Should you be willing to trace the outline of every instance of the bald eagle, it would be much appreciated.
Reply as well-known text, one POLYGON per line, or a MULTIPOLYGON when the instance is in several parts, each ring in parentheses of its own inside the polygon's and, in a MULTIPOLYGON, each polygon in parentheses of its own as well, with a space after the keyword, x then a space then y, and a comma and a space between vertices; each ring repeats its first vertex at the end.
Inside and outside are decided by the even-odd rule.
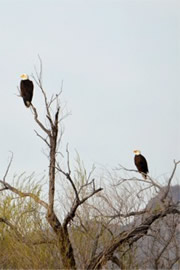
POLYGON ((138 150, 134 150, 135 155, 134 160, 136 166, 138 170, 142 175, 145 180, 147 178, 148 168, 147 162, 144 156, 140 154, 142 153, 138 150))
POLYGON ((20 83, 20 87, 21 95, 23 99, 24 103, 26 107, 30 107, 33 95, 33 90, 34 86, 32 81, 30 80, 29 79, 28 75, 26 74, 22 74, 21 77, 22 79, 20 83))

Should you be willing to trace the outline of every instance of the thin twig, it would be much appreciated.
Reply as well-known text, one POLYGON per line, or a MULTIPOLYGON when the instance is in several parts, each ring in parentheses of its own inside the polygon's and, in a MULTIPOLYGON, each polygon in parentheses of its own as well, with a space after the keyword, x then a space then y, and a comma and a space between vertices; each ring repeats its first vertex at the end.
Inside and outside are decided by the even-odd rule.
POLYGON ((75 185, 73 181, 69 172, 67 173, 64 171, 63 171, 59 166, 55 168, 64 175, 65 175, 67 179, 71 184, 74 191, 76 197, 76 201, 80 201, 78 193, 75 185))
POLYGON ((166 198, 169 192, 170 186, 173 179, 174 175, 176 171, 176 169, 178 165, 180 162, 180 161, 177 161, 177 163, 174 159, 174 167, 171 175, 168 181, 168 184, 165 192, 162 198, 161 199, 161 200, 163 203, 166 198))
MULTIPOLYGON (((149 175, 147 175, 147 179, 146 180, 142 179, 134 178, 135 177, 128 179, 121 179, 124 181, 128 181, 132 180, 130 181, 134 180, 143 182, 147 183, 151 183, 160 190, 163 188, 155 182, 149 175), (147 180, 148 178, 149 180, 149 181, 147 180)), ((116 168, 115 170, 122 170, 130 172, 134 172, 139 173, 138 171, 133 169, 129 169, 121 165, 120 166, 119 164, 120 168, 116 168)), ((118 183, 121 184, 121 183, 122 182, 118 183)))
POLYGON ((47 139, 43 137, 35 130, 34 131, 38 137, 40 137, 48 146, 49 148, 50 146, 50 145, 47 140, 47 139))
POLYGON ((68 144, 67 143, 66 150, 67 156, 67 160, 68 172, 70 176, 71 174, 70 163, 69 152, 68 148, 68 144))
MULTIPOLYGON (((55 97, 52 95, 50 100, 48 104, 48 108, 49 106, 49 109, 54 101, 58 101, 58 99, 62 92, 62 89, 60 92, 55 95, 55 97)), ((59 108, 59 103, 58 106, 59 108)))
POLYGON ((11 151, 11 157, 8 165, 4 176, 3 177, 3 181, 5 182, 7 174, 8 174, 10 168, 13 158, 13 154, 11 151))
POLYGON ((129 169, 119 164, 120 168, 116 168, 115 170, 122 170, 130 172, 134 172, 139 173, 137 170, 133 169, 129 169))
POLYGON ((95 186, 94 179, 95 181, 94 177, 89 183, 87 179, 87 181, 86 184, 83 185, 79 188, 78 193, 79 194, 80 194, 81 190, 86 187, 91 185, 92 183, 93 189, 94 190, 95 190, 95 186))

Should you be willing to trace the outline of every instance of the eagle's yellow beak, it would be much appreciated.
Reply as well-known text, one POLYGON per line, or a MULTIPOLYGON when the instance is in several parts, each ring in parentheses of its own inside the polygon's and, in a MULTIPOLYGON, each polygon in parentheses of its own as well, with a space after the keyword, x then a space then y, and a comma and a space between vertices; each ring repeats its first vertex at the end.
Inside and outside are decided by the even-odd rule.
POLYGON ((28 79, 28 75, 25 73, 23 73, 20 77, 24 80, 28 79))

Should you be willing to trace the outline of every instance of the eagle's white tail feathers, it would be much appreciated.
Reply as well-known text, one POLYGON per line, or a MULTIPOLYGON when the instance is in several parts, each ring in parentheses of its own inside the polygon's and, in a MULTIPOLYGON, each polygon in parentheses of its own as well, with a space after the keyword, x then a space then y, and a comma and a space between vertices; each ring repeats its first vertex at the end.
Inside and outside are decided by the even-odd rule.
POLYGON ((142 177, 146 180, 147 178, 147 174, 141 172, 142 177))
POLYGON ((32 102, 26 101, 26 106, 29 107, 30 107, 31 103, 32 102))

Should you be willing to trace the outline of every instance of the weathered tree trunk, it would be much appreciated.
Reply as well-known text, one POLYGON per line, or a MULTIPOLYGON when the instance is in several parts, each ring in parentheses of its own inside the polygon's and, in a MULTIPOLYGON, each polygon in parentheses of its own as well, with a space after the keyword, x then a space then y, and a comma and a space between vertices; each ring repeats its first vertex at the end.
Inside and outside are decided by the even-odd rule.
POLYGON ((52 212, 54 211, 54 202, 55 184, 55 174, 56 156, 56 146, 57 142, 56 142, 57 134, 55 134, 56 136, 54 137, 55 136, 50 137, 50 156, 49 173, 49 211, 52 212))
POLYGON ((60 253, 61 255, 63 267, 65 269, 76 269, 76 263, 74 257, 73 249, 70 241, 68 231, 63 229, 62 225, 61 224, 58 219, 54 213, 48 213, 47 218, 48 221, 51 226, 56 234, 58 238, 59 242, 60 253))
POLYGON ((62 260, 63 268, 66 269, 76 269, 76 265, 74 257, 73 249, 70 241, 68 232, 67 227, 64 229, 54 212, 54 206, 55 184, 56 162, 56 150, 57 146, 58 130, 58 124, 59 108, 56 113, 54 123, 53 123, 52 119, 49 119, 51 126, 51 133, 49 136, 50 150, 50 154, 49 175, 49 206, 48 210, 47 219, 49 223, 58 237, 59 243, 60 252, 62 260))

